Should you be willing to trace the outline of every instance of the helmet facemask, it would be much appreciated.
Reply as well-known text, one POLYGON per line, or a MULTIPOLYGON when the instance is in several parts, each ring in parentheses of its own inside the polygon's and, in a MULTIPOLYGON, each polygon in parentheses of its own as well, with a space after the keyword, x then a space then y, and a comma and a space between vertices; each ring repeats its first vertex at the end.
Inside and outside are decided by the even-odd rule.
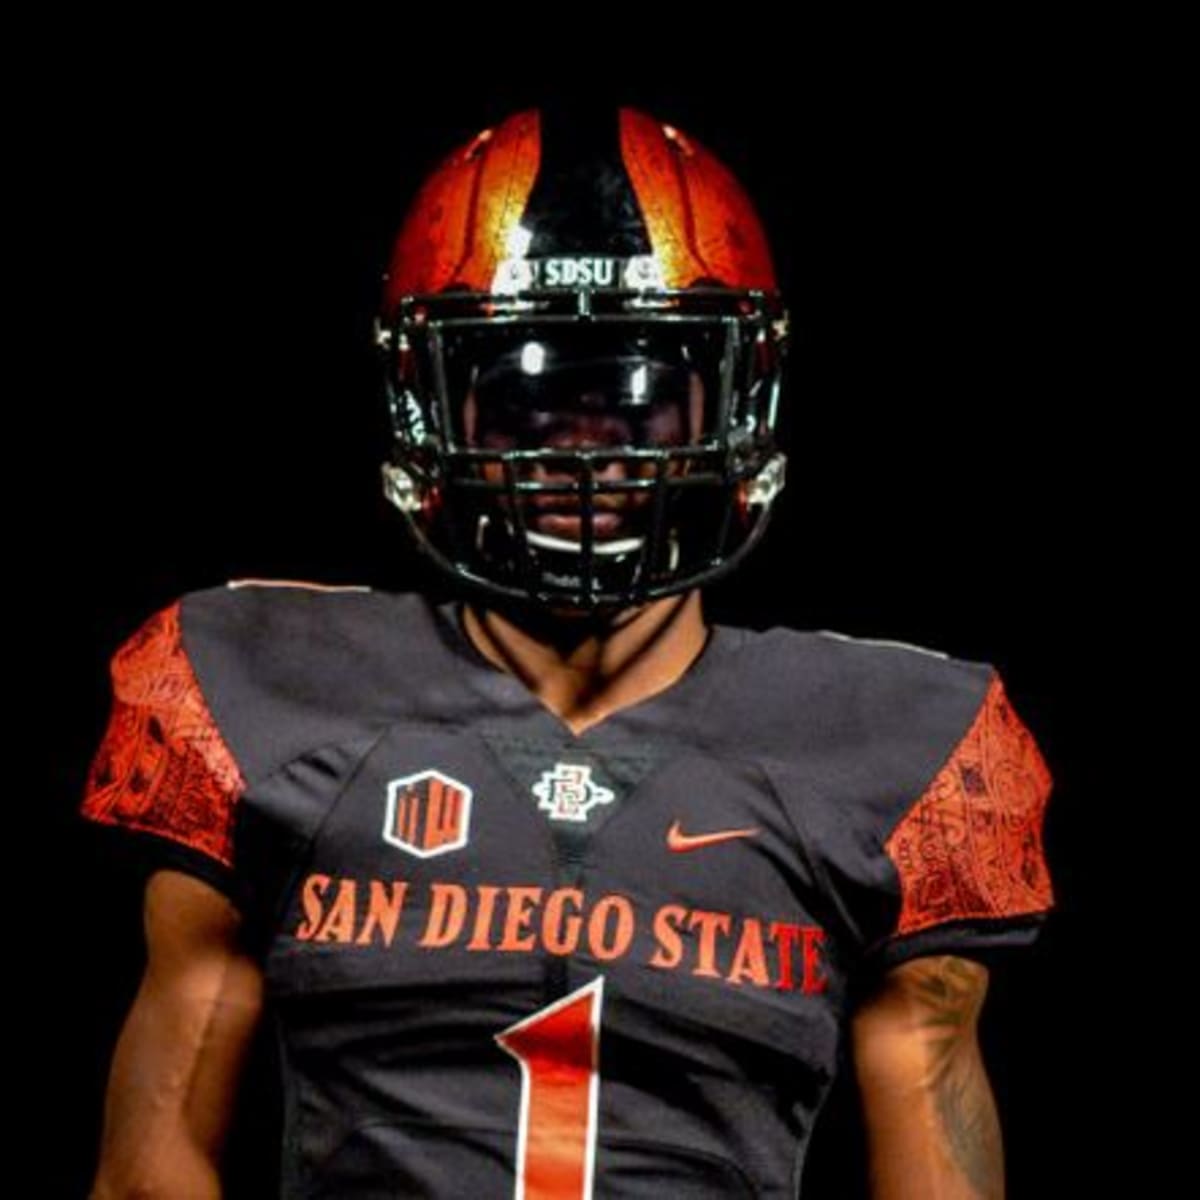
POLYGON ((394 460, 384 466, 385 491, 409 519, 422 547, 446 570, 493 596, 588 613, 624 607, 695 587, 729 571, 762 535, 772 499, 783 483, 783 456, 773 448, 787 315, 761 294, 700 286, 679 292, 602 289, 524 291, 517 297, 449 292, 404 298, 392 326, 380 330, 394 435, 394 460))

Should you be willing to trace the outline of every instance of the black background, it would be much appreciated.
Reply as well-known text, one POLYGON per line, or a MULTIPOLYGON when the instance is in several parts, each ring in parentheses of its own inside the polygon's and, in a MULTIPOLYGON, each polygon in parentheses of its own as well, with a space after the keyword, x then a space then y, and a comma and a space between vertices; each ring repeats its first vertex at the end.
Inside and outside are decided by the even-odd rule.
MULTIPOLYGON (((601 38, 557 37, 539 20, 481 32, 465 14, 441 28, 363 29, 343 41, 316 27, 300 32, 107 30, 102 52, 79 40, 41 86, 66 106, 52 134, 30 141, 44 290, 34 293, 44 367, 29 406, 50 494, 43 507, 15 513, 38 578, 28 622, 40 662, 31 709, 51 715, 29 734, 49 738, 43 810, 65 873, 39 877, 47 958, 39 1017, 53 1028, 54 1063, 30 1084, 53 1098, 58 1157, 46 1166, 39 1195, 83 1195, 95 1159, 106 1063, 140 970, 139 897, 95 863, 76 833, 74 811, 108 708, 107 656, 148 613, 186 590, 249 575, 410 589, 431 584, 379 492, 382 420, 369 329, 390 239, 418 182, 446 150, 521 106, 608 96, 676 124, 714 151, 744 181, 768 229, 795 332, 788 391, 789 482, 771 532, 744 569, 706 595, 710 618, 762 627, 776 623, 905 640, 996 664, 1056 777, 1045 833, 1059 907, 1041 942, 991 981, 983 1042, 1004 1128, 1011 1198, 1081 1195, 1119 1169, 1109 1001, 1116 958, 1112 882, 1099 837, 1122 813, 1111 751, 1120 729, 1105 646, 1120 605, 1112 564, 1136 572, 1106 468, 1116 444, 1096 415, 1114 368, 1101 312, 1112 259, 1094 253, 1113 198, 1108 147, 1121 118, 1110 85, 1069 31, 967 28, 780 33, 768 26, 712 29, 694 46, 613 29, 601 38), (148 54, 122 35, 157 38, 148 54)), ((231 1137, 228 1196, 269 1196, 278 1126, 268 1047, 259 1046, 231 1137)), ((812 1149, 809 1200, 860 1195, 861 1153, 848 1084, 836 1090, 812 1149)))

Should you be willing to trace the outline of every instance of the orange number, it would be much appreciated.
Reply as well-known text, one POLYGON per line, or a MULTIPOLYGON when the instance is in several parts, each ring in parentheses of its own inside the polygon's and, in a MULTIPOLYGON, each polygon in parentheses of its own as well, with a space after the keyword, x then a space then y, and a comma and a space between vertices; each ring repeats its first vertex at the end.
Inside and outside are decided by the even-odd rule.
POLYGON ((597 1060, 603 976, 495 1035, 497 1043, 518 1061, 523 1075, 517 1152, 515 1200, 591 1200, 594 1167, 598 1086, 597 1060))

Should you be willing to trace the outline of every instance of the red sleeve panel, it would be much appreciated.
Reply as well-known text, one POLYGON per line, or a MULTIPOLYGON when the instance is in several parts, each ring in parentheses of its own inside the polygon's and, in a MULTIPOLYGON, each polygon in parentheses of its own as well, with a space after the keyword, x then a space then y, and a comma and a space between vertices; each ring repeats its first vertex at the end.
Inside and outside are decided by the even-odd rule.
POLYGON ((884 844, 900 880, 901 907, 894 935, 910 934, 952 920, 1009 918, 1051 909, 1054 899, 1042 841, 1044 811, 1052 786, 1051 774, 1035 740, 1009 702, 999 673, 994 673, 974 721, 922 795, 896 825, 884 844))
POLYGON ((107 728, 91 763, 80 814, 96 821, 173 840, 232 869, 233 862, 232 831, 235 805, 246 784, 209 711, 183 644, 178 600, 150 616, 118 649, 111 658, 112 706, 107 728))

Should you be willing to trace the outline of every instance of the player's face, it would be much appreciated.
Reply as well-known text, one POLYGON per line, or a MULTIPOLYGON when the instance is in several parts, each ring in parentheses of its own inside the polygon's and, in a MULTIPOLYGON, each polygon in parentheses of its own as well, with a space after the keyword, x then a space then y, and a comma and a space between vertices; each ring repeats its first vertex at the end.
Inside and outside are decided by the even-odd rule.
MULTIPOLYGON (((631 446, 653 448, 689 445, 699 440, 704 408, 704 383, 695 370, 688 372, 685 383, 673 393, 656 396, 652 402, 636 409, 615 403, 599 392, 586 394, 553 406, 479 403, 472 389, 465 400, 463 422, 468 444, 483 449, 502 450, 537 447, 568 450, 631 446)), ((598 491, 594 498, 593 532, 597 541, 629 536, 637 512, 652 501, 649 489, 624 491, 598 491)), ((530 495, 525 522, 538 532, 577 541, 582 533, 578 502, 572 495, 530 495)), ((595 479, 600 486, 639 477, 651 480, 656 469, 653 462, 633 463, 619 457, 595 462, 595 479)), ((533 463, 528 479, 559 483, 575 482, 575 475, 567 463, 533 463)), ((498 461, 483 464, 484 477, 500 483, 505 475, 498 461)), ((684 465, 673 461, 668 470, 677 474, 684 465)))

